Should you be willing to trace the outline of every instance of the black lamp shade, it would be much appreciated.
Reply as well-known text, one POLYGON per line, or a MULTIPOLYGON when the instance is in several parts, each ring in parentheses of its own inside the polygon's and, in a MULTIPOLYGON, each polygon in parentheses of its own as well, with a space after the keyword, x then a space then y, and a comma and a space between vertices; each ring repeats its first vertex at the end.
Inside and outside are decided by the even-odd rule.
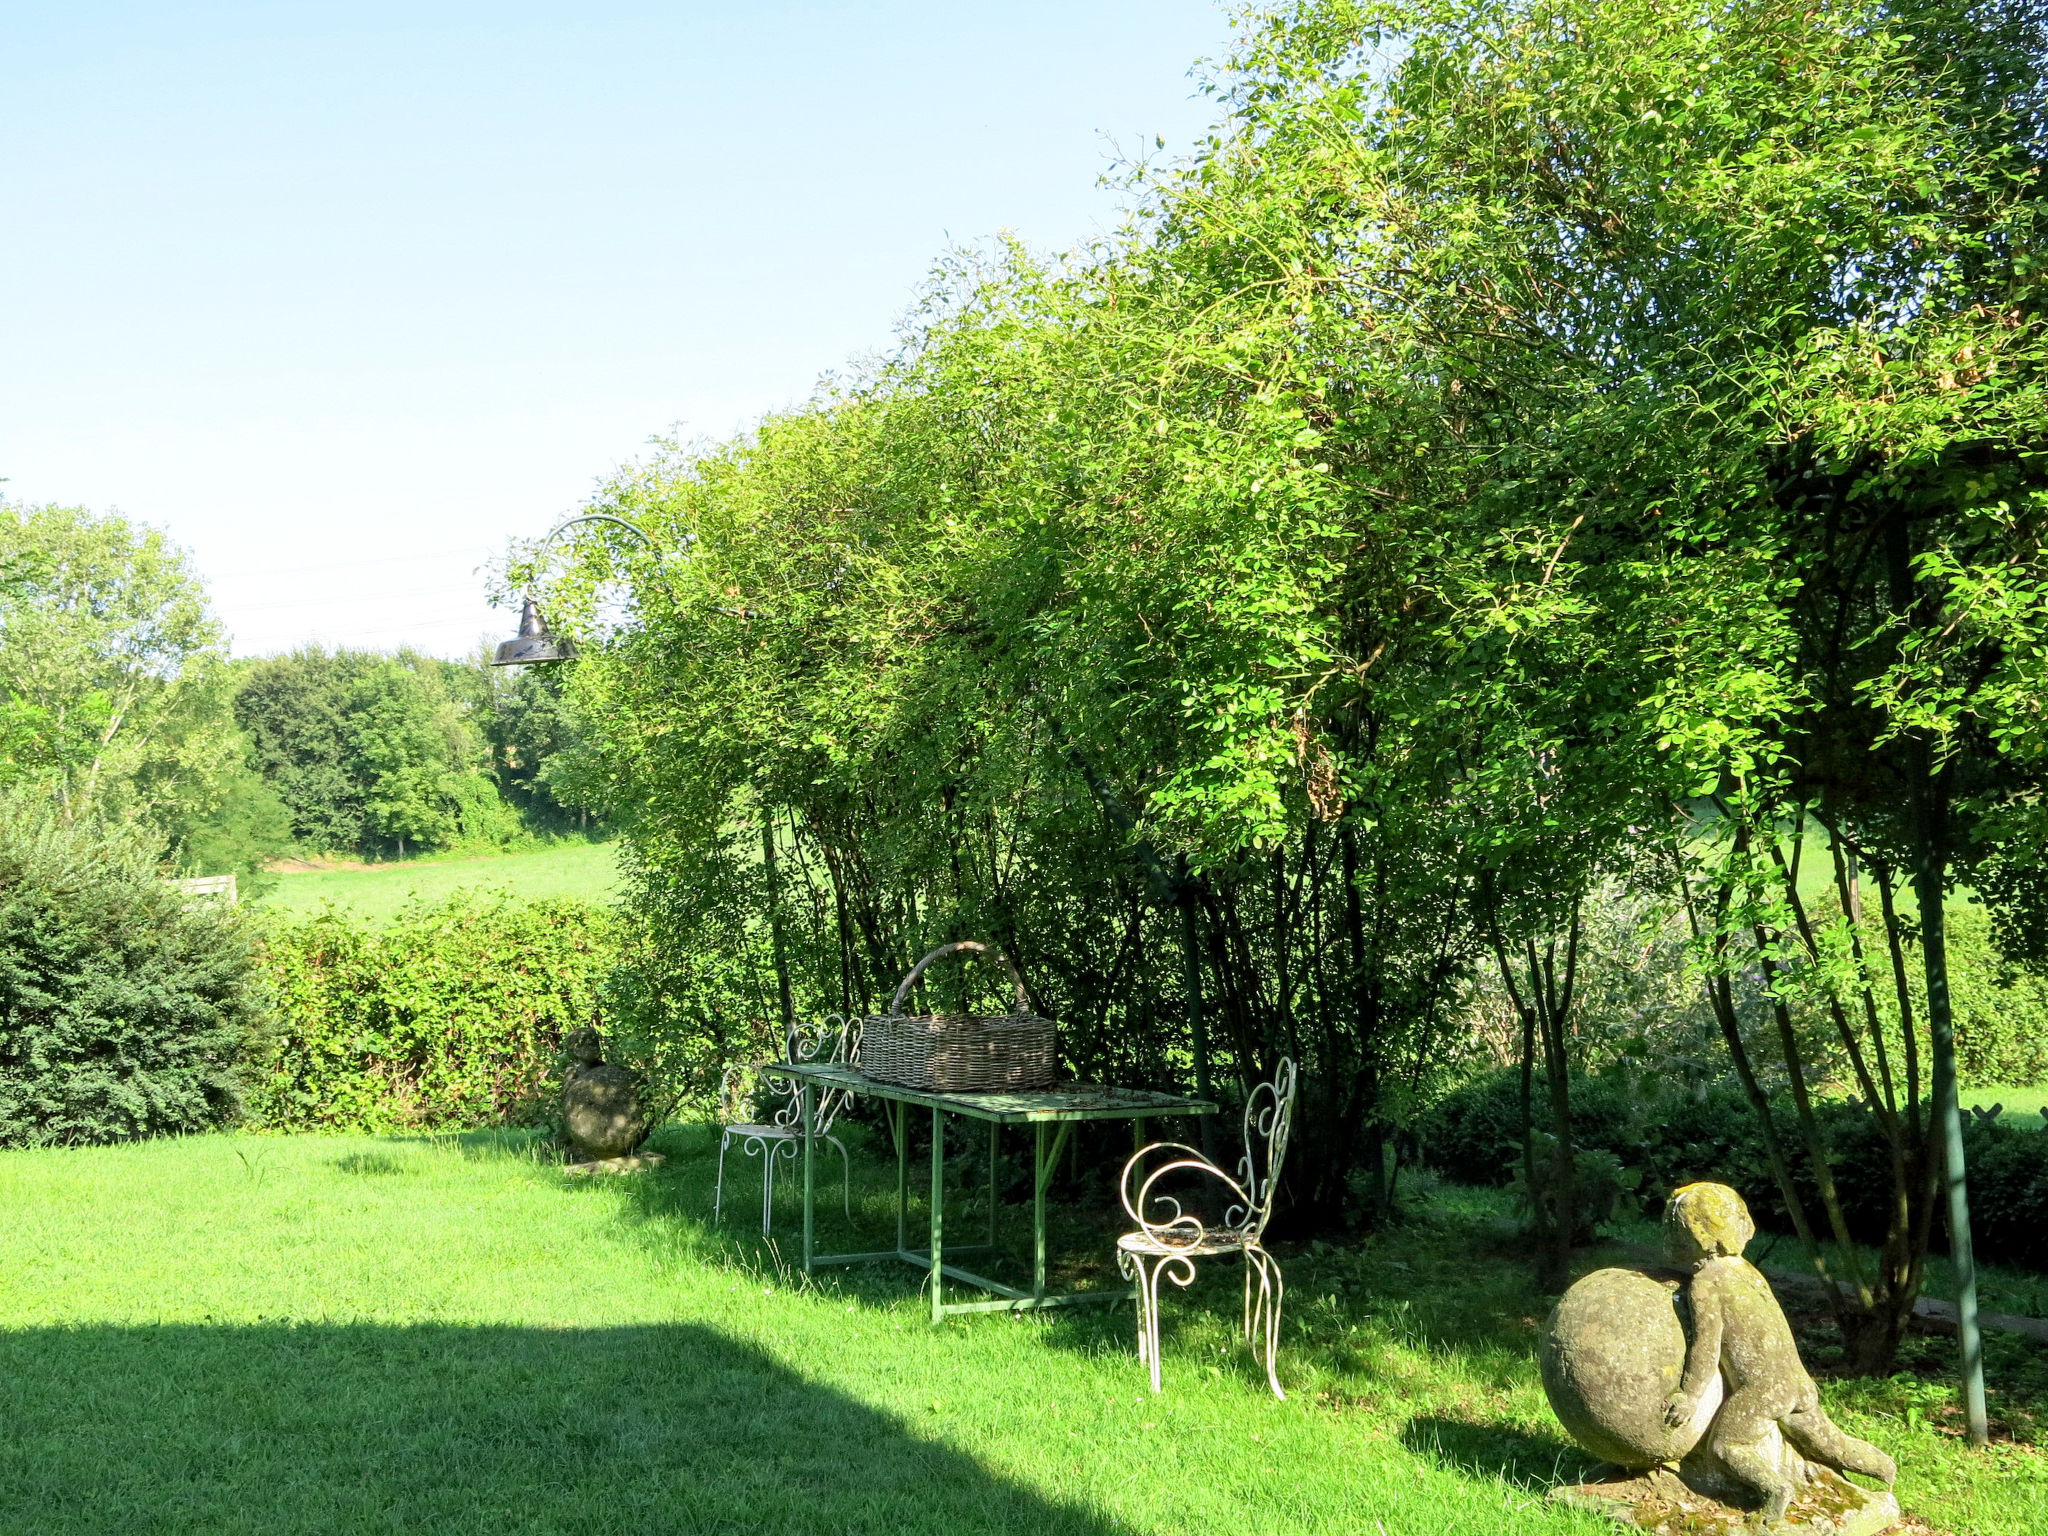
POLYGON ((503 643, 497 648, 492 664, 498 666, 546 664, 571 658, 575 653, 573 645, 564 640, 559 640, 548 632, 534 601, 529 594, 524 600, 519 630, 516 637, 503 643))

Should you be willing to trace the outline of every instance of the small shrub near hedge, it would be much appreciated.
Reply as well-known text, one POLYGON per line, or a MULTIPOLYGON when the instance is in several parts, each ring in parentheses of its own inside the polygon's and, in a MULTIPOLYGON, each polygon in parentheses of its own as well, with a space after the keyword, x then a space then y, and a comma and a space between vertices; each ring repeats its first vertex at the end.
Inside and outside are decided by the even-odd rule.
POLYGON ((519 901, 503 894, 461 893, 441 903, 409 905, 386 929, 371 930, 335 912, 275 924, 266 938, 267 964, 282 1021, 275 1037, 250 1072, 247 1113, 255 1123, 275 1129, 448 1130, 552 1121, 562 1038, 577 1026, 599 1021, 601 995, 615 963, 615 924, 608 910, 573 900, 519 901))
MULTIPOLYGON (((1641 1187, 1653 1211, 1668 1191, 1687 1182, 1711 1178, 1741 1190, 1763 1228, 1789 1233, 1791 1222, 1765 1153, 1759 1122, 1739 1088, 1727 1084, 1699 1096, 1662 1087, 1654 1077, 1616 1074, 1575 1079, 1571 1090, 1574 1146, 1611 1154, 1642 1175, 1641 1187)), ((1980 1260, 2048 1271, 2048 1132, 1965 1120, 1965 1149, 1975 1243, 1980 1260)), ((1505 1186, 1516 1178, 1520 1156, 1519 1073, 1509 1069, 1480 1078, 1448 1095, 1418 1126, 1425 1161, 1458 1182, 1505 1186)), ((1830 1103, 1818 1107, 1852 1235, 1871 1244, 1882 1240, 1889 1189, 1889 1154, 1873 1113, 1854 1104, 1830 1103)), ((1820 1208, 1803 1150, 1799 1149, 1790 1100, 1772 1106, 1781 1137, 1793 1143, 1794 1178, 1810 1211, 1820 1208)), ((1548 1127, 1548 1101, 1538 1101, 1539 1127, 1548 1127)))
POLYGON ((238 910, 214 900, 191 901, 160 878, 156 848, 134 830, 63 824, 17 804, 0 807, 0 1146, 76 1144, 212 1129, 233 1119, 238 1111, 238 1069, 264 1021, 252 926, 238 910))

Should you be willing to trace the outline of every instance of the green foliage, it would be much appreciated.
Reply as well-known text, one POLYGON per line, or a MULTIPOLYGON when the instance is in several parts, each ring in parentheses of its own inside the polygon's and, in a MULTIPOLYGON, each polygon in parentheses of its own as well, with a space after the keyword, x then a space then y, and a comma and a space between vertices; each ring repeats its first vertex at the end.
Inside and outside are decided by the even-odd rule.
POLYGON ((234 699, 235 715, 252 742, 252 762, 290 810, 297 837, 313 848, 355 848, 366 834, 360 790, 350 767, 352 736, 346 714, 346 697, 355 675, 371 663, 366 655, 309 648, 247 665, 234 699))
POLYGON ((141 829, 107 830, 94 823, 58 821, 16 800, 0 816, 0 1145, 110 1141, 215 1128, 238 1112, 238 1068, 265 1016, 251 932, 233 907, 214 901, 188 903, 160 878, 153 841, 141 829))
POLYGON ((68 818, 137 819, 172 840, 180 863, 225 858, 214 869, 247 868, 275 849, 275 819, 254 803, 240 765, 245 748, 228 710, 230 678, 220 633, 187 556, 155 530, 71 507, 0 504, 0 782, 46 798, 68 818))
POLYGON ((264 864, 293 848, 296 839, 290 810, 261 775, 242 763, 231 763, 218 774, 212 805, 188 809, 172 823, 169 859, 180 871, 190 874, 236 873, 241 877, 244 896, 262 885, 264 864))
POLYGON ((1995 943, 1992 918, 1981 908, 1951 904, 1948 910, 1947 939, 1956 1015, 1955 1026, 1959 1067, 1965 1084, 2032 1083, 2048 1082, 2048 965, 2007 959, 1995 943))
POLYGON ((447 702, 431 694, 420 669, 392 661, 377 661, 355 674, 344 701, 347 757, 360 798, 364 825, 370 837, 395 844, 402 857, 408 841, 416 848, 441 846, 451 839, 457 824, 451 809, 456 763, 466 743, 445 728, 441 706, 447 702))
MULTIPOLYGON (((1634 1198, 1642 1181, 1641 1170, 1627 1167, 1615 1153, 1600 1147, 1575 1146, 1572 1164, 1572 1243, 1592 1243, 1600 1229, 1620 1215, 1636 1215, 1634 1198)), ((1535 1173, 1534 1196, 1519 1157, 1508 1185, 1518 1209, 1545 1224, 1554 1231, 1562 1221, 1560 1197, 1563 1166, 1560 1140, 1547 1131, 1532 1131, 1532 1155, 1528 1162, 1535 1173)))
POLYGON ((265 939, 266 961, 283 1026, 265 1056, 252 1067, 247 1111, 254 1122, 272 1128, 440 1130, 552 1122, 560 1040, 579 1024, 600 1023, 603 989, 615 958, 612 922, 604 910, 573 901, 522 902, 502 893, 460 892, 438 903, 408 905, 389 926, 376 931, 335 912, 273 921, 265 939))
POLYGON ((405 651, 393 655, 309 647, 245 666, 233 706, 253 745, 252 762, 290 810, 298 841, 311 851, 398 855, 444 848, 504 849, 567 830, 572 815, 545 787, 552 755, 569 750, 575 735, 560 718, 547 682, 507 682, 482 663, 448 663, 405 651))
MULTIPOLYGON (((1695 1093, 1645 1075, 1614 1073, 1574 1080, 1573 1141, 1588 1153, 1579 1170, 1596 1169, 1588 1188, 1639 1189, 1651 1215, 1672 1188, 1707 1178, 1740 1188, 1764 1228, 1784 1235, 1793 1229, 1753 1108, 1732 1085, 1695 1093)), ((1966 1153, 1971 1179, 1973 1230, 1981 1259, 2048 1273, 2048 1133, 1972 1119, 1966 1124, 1966 1153)), ((1520 1188, 1519 1086, 1515 1073, 1502 1071, 1478 1078, 1447 1095, 1417 1127, 1426 1162, 1455 1179, 1520 1188)), ((1871 1246, 1883 1242, 1890 1222, 1890 1149, 1874 1114, 1853 1102, 1833 1101, 1821 1107, 1819 1119, 1832 1152, 1852 1237, 1871 1246)), ((1783 1133, 1796 1117, 1789 1095, 1772 1100, 1772 1115, 1783 1133)), ((1795 1179, 1801 1200, 1817 1205, 1820 1195, 1810 1171, 1801 1167, 1795 1179)), ((1945 1238, 1936 1230, 1935 1247, 1945 1248, 1945 1238)))
POLYGON ((590 815, 573 788, 582 759, 582 733, 564 700, 565 677, 561 667, 495 668, 482 656, 468 671, 478 697, 477 709, 488 750, 491 774, 503 798, 527 828, 541 832, 589 831, 590 815))

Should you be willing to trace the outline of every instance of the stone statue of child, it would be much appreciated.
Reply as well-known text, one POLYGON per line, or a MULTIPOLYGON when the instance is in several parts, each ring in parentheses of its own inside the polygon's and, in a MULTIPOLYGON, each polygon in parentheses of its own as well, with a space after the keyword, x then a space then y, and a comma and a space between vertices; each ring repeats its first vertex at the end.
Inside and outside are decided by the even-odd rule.
POLYGON ((1781 1520, 1794 1494, 1799 1462, 1779 1455, 1775 1428, 1799 1455, 1835 1469, 1859 1472, 1891 1484, 1898 1474, 1894 1461, 1882 1451, 1841 1431, 1822 1410, 1815 1384, 1803 1367, 1792 1332, 1764 1275, 1740 1255, 1756 1230, 1740 1194, 1725 1185, 1695 1182, 1673 1193, 1665 1217, 1666 1256, 1674 1268, 1691 1274, 1686 1287, 1693 1332, 1679 1385, 1664 1410, 1666 1423, 1674 1427, 1690 1422, 1718 1371, 1727 1395, 1707 1432, 1705 1444, 1731 1474, 1763 1496, 1767 1521, 1781 1520))

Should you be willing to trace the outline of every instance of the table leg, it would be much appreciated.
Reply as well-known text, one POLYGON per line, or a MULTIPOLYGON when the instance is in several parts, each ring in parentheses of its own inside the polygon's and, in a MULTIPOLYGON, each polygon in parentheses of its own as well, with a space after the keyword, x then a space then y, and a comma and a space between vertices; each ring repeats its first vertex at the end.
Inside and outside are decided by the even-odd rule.
POLYGON ((897 1157, 897 1231, 896 1246, 899 1253, 905 1249, 907 1241, 907 1202, 908 1174, 907 1105, 900 1102, 884 1101, 891 1112, 891 1123, 895 1134, 897 1157))
POLYGON ((943 1319, 943 1272, 942 1249, 944 1180, 944 1139, 942 1111, 935 1105, 932 1110, 932 1162, 931 1166, 930 1259, 931 1317, 935 1325, 943 1319))
POLYGON ((1045 1197, 1049 1173, 1046 1141, 1048 1131, 1044 1121, 1035 1122, 1033 1231, 1034 1235, 1033 1298, 1042 1298, 1045 1292, 1046 1264, 1045 1197))
POLYGON ((992 1250, 996 1239, 997 1182, 997 1162, 999 1123, 992 1121, 989 1126, 988 1204, 987 1221, 987 1243, 992 1250))
POLYGON ((814 1249, 814 1171, 813 1156, 815 1123, 813 1087, 806 1081, 802 1088, 803 1164, 803 1265, 806 1273, 811 1272, 814 1249))

